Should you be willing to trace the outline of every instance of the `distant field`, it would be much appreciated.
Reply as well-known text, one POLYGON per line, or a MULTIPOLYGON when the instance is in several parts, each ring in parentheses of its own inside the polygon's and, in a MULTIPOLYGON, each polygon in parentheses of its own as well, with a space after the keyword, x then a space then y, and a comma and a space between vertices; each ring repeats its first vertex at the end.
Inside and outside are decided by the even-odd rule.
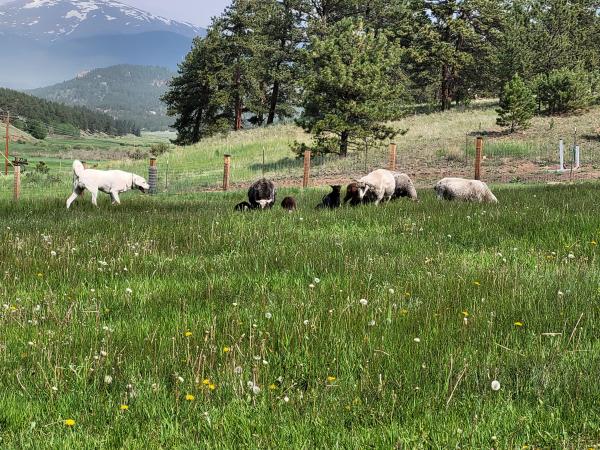
POLYGON ((301 209, 292 215, 277 208, 269 212, 233 213, 232 206, 243 198, 244 193, 206 193, 150 198, 134 192, 123 196, 124 206, 112 208, 104 196, 98 209, 81 200, 67 214, 62 194, 16 204, 0 199, 0 330, 0 448, 429 448, 586 448, 600 445, 599 383, 600 353, 599 267, 600 213, 596 183, 569 186, 505 186, 496 190, 499 206, 438 203, 427 189, 419 203, 403 202, 329 212, 314 209, 324 190, 282 190, 297 195, 301 209), (491 389, 494 379, 501 384, 498 392, 491 389))

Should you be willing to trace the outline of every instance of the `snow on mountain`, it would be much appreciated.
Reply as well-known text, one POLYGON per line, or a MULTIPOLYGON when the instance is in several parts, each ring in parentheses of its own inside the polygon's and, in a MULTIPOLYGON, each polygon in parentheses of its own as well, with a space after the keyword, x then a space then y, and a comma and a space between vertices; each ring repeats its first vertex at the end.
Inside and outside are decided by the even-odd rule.
POLYGON ((105 35, 134 34, 149 32, 170 32, 190 38, 202 34, 203 30, 189 23, 179 22, 155 15, 115 0, 19 0, 0 6, 0 32, 20 36, 40 42, 53 42, 105 35))

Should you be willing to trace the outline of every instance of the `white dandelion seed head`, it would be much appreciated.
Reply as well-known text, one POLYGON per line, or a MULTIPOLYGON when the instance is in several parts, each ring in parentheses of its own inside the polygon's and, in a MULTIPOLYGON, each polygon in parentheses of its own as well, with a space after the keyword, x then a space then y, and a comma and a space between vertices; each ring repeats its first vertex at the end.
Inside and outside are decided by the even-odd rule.
POLYGON ((272 318, 272 314, 270 312, 266 312, 265 314, 265 318, 267 319, 271 319, 272 318))
POLYGON ((392 288, 388 289, 389 294, 392 294, 392 296, 395 292, 396 291, 392 288))
POLYGON ((286 396, 283 398, 284 402, 287 402, 285 403, 289 402, 289 398, 290 397, 286 396))
POLYGON ((376 323, 375 320, 371 320, 368 324, 370 326, 375 326, 376 323))
POLYGON ((570 259, 574 259, 575 257, 576 256, 572 253, 569 253, 568 258, 570 259))
POLYGON ((314 289, 315 287, 315 285, 311 283, 311 284, 308 285, 309 288, 314 289))
POLYGON ((315 277, 313 281, 315 284, 319 284, 321 280, 320 279, 315 277))
POLYGON ((133 292, 131 288, 126 288, 125 291, 127 294, 132 294, 132 292, 133 292))
POLYGON ((493 380, 491 384, 491 387, 493 391, 499 391, 501 387, 500 382, 496 380, 493 380))
POLYGON ((100 356, 105 357, 107 356, 107 352, 103 350, 100 351, 100 356))
POLYGON ((367 306, 368 304, 368 300, 363 298, 364 299, 360 299, 359 302, 362 306, 367 306))
POLYGON ((415 343, 420 343, 421 341, 419 337, 415 337, 414 340, 415 343))
POLYGON ((107 384, 111 384, 113 380, 112 376, 108 375, 105 375, 104 379, 104 383, 107 384))
POLYGON ((303 324, 306 326, 310 325, 309 324, 309 321, 308 320, 304 320, 303 324))
POLYGON ((51 251, 50 253, 52 257, 58 256, 57 255, 56 251, 51 251))
POLYGON ((241 374, 243 370, 241 366, 236 366, 234 369, 234 373, 239 375, 240 374, 241 374))
POLYGON ((58 391, 58 387, 56 386, 52 386, 52 391, 56 392, 58 391))
POLYGON ((184 382, 184 378, 180 376, 178 376, 177 379, 178 382, 182 383, 184 382))
POLYGON ((464 317, 463 320, 464 325, 468 325, 468 318, 466 317, 464 317))

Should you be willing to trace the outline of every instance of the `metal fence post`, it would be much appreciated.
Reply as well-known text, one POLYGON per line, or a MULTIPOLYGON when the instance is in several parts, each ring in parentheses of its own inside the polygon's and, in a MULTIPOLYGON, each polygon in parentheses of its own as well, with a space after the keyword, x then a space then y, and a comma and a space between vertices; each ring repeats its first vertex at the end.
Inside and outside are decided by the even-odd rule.
POLYGON ((475 180, 480 180, 481 178, 481 164, 483 152, 483 138, 479 135, 476 140, 476 146, 475 169, 475 180))
POLYGON ((150 194, 154 195, 157 194, 158 190, 158 173, 156 163, 156 158, 152 157, 151 159, 150 157, 149 176, 149 180, 148 180, 150 188, 150 194))

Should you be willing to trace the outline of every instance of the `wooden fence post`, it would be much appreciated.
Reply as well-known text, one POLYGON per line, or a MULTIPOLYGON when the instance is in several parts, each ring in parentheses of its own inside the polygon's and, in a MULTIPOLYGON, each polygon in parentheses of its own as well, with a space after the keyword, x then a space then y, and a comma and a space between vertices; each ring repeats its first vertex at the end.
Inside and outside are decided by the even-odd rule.
POLYGON ((483 137, 479 136, 476 141, 476 145, 475 166, 475 180, 480 180, 481 178, 481 166, 483 151, 483 137))
POLYGON ((19 164, 15 164, 14 167, 14 187, 13 192, 14 196, 14 200, 17 201, 20 199, 21 187, 21 167, 19 164))
POLYGON ((157 161, 155 157, 151 157, 150 160, 149 172, 148 183, 150 187, 150 194, 153 195, 157 194, 158 190, 158 174, 157 170, 156 161, 157 161))
POLYGON ((396 170, 397 156, 397 144, 395 143, 391 143, 389 149, 390 154, 389 165, 389 169, 390 171, 394 171, 396 170))
POLYGON ((303 188, 307 188, 309 184, 310 173, 311 163, 311 152, 310 150, 306 150, 304 154, 304 169, 303 184, 303 188))
POLYGON ((231 155, 225 153, 224 158, 224 165, 223 186, 223 191, 229 191, 230 179, 231 159, 231 155))

